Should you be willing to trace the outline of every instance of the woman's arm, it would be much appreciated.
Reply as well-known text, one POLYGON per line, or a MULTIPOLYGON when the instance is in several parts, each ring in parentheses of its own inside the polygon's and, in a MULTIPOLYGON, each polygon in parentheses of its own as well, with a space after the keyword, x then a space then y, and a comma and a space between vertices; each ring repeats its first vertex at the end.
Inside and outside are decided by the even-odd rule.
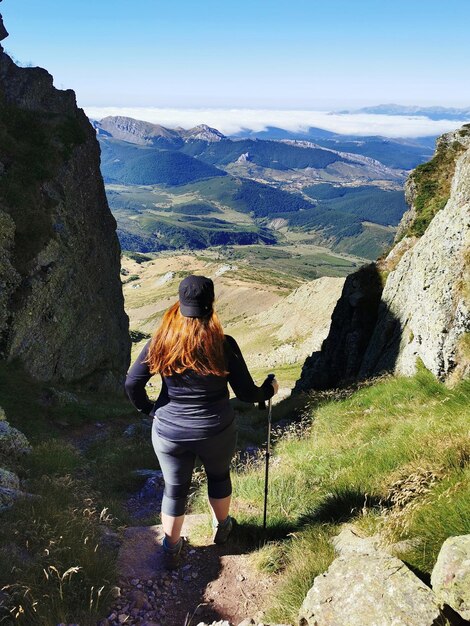
POLYGON ((158 400, 154 403, 149 399, 145 388, 146 384, 153 374, 150 373, 148 363, 142 362, 147 356, 151 339, 147 341, 138 357, 129 370, 126 377, 125 386, 125 390, 130 401, 138 411, 153 417, 156 409, 168 402, 167 386, 163 380, 162 387, 158 400))
POLYGON ((269 379, 265 380, 260 387, 256 386, 250 374, 245 361, 238 345, 233 337, 225 335, 228 355, 228 371, 229 369, 228 381, 237 398, 243 401, 251 403, 260 402, 270 399, 274 394, 274 388, 269 379))

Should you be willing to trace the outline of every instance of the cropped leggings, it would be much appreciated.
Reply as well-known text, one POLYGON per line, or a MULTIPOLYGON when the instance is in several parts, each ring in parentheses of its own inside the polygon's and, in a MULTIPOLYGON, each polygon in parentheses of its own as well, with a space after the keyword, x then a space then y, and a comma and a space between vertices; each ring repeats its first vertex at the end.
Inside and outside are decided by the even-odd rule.
POLYGON ((187 496, 190 488, 192 475, 196 457, 200 457, 207 476, 209 497, 217 499, 231 495, 232 489, 230 474, 230 463, 236 448, 237 432, 235 419, 229 426, 212 437, 198 440, 170 441, 158 435, 155 420, 152 429, 152 443, 162 471, 165 485, 162 503, 162 512, 171 516, 179 516, 184 514, 187 496))

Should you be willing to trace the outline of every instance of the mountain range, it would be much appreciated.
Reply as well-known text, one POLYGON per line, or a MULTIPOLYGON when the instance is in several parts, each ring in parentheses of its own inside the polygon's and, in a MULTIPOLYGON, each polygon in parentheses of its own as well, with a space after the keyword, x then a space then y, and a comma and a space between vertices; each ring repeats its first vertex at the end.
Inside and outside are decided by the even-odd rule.
MULTIPOLYGON (((163 126, 123 116, 108 116, 99 121, 92 121, 100 140, 109 137, 140 145, 152 146, 160 148, 184 150, 188 143, 199 142, 212 144, 221 142, 223 146, 218 147, 218 154, 224 151, 231 141, 306 141, 315 143, 317 148, 362 155, 376 160, 393 169, 410 170, 432 157, 436 137, 394 139, 380 136, 361 137, 350 135, 342 135, 318 128, 312 127, 303 132, 292 132, 278 127, 269 127, 261 131, 243 131, 228 138, 216 129, 202 124, 188 130, 181 128, 167 128, 163 126)), ((234 147, 235 151, 241 148, 239 144, 234 147)), ((268 149, 273 150, 271 144, 268 149)), ((244 153, 240 151, 239 156, 244 153)))
POLYGON ((393 104, 382 104, 374 106, 365 107, 355 110, 340 111, 341 114, 351 114, 360 113, 399 116, 413 116, 426 117, 432 120, 453 120, 465 122, 470 120, 470 107, 459 108, 436 106, 425 107, 393 104))

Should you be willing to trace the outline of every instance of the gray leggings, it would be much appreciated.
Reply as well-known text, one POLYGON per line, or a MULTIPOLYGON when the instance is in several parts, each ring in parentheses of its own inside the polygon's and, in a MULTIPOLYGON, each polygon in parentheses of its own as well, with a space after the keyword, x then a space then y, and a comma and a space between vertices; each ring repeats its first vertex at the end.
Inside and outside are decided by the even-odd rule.
POLYGON ((234 421, 222 431, 209 438, 197 440, 190 440, 176 442, 165 439, 157 434, 155 420, 152 429, 152 443, 162 471, 165 484, 162 505, 162 513, 173 516, 179 516, 185 513, 186 500, 191 484, 191 479, 196 457, 200 457, 206 472, 208 483, 208 495, 212 498, 223 498, 231 495, 232 489, 230 474, 230 463, 236 448, 237 431, 234 421))

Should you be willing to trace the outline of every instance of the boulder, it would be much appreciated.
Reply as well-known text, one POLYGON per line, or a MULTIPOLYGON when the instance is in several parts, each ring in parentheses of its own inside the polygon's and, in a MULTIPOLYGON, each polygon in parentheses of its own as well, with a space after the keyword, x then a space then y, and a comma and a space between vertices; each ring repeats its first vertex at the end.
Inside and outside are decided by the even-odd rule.
POLYGON ((350 526, 346 526, 339 534, 332 539, 333 544, 337 553, 342 556, 345 556, 349 554, 359 554, 366 555, 374 553, 380 548, 380 538, 376 536, 368 537, 363 537, 359 535, 354 527, 350 526))
POLYGON ((381 278, 376 264, 370 264, 347 276, 341 294, 332 313, 330 330, 320 349, 305 360, 300 378, 296 383, 294 390, 296 393, 313 389, 327 389, 356 379, 361 366, 362 359, 375 327, 382 290, 381 278))
POLYGON ((450 537, 444 543, 439 554, 431 576, 432 587, 440 604, 447 604, 466 620, 470 620, 470 534, 461 536, 450 537))
POLYGON ((362 538, 355 536, 352 530, 336 539, 335 544, 341 555, 334 560, 327 572, 315 578, 313 585, 303 602, 299 615, 299 626, 383 626, 431 626, 441 615, 433 592, 407 568, 405 564, 398 559, 377 548, 377 540, 373 538, 362 538))
POLYGON ((0 467, 0 488, 4 488, 18 490, 20 489, 20 480, 18 476, 14 473, 10 471, 0 467))
POLYGON ((20 497, 25 495, 24 493, 16 489, 12 489, 0 486, 0 513, 10 508, 16 500, 20 497))
POLYGON ((31 451, 31 447, 25 435, 15 428, 10 425, 6 420, 0 420, 0 460, 6 460, 10 461, 30 452, 31 451))

